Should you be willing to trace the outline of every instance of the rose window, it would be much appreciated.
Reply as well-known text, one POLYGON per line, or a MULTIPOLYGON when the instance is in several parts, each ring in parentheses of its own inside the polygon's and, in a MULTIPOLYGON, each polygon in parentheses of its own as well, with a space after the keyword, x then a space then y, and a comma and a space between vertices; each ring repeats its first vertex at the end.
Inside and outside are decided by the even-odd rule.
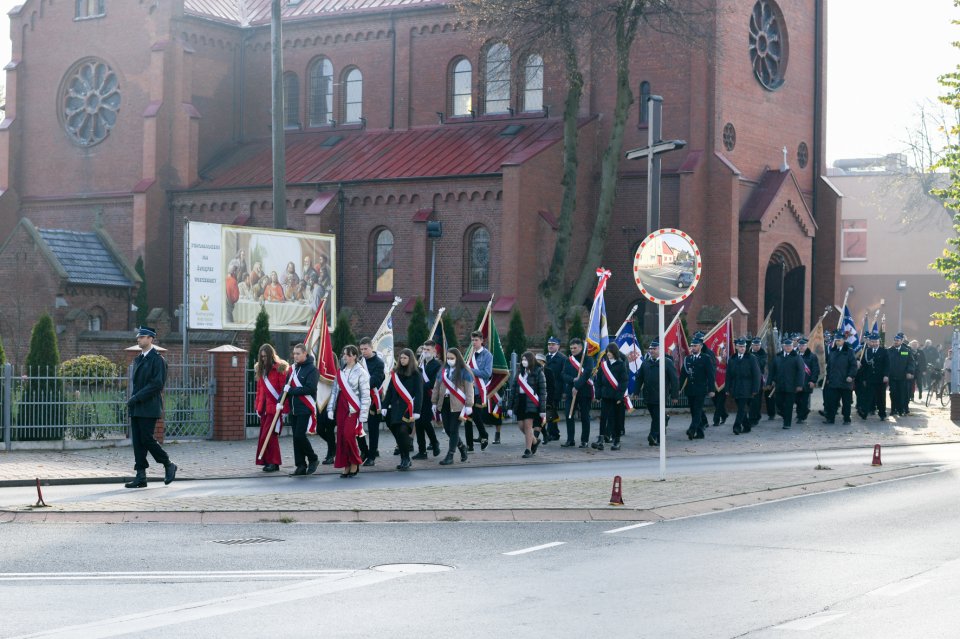
POLYGON ((722 135, 724 147, 728 152, 732 152, 736 144, 736 131, 734 125, 731 123, 726 123, 723 129, 722 135))
POLYGON ((82 147, 93 146, 104 140, 116 123, 121 103, 118 78, 109 65, 102 61, 93 59, 80 62, 67 73, 61 92, 61 115, 65 131, 73 143, 82 147))
POLYGON ((806 167, 808 163, 809 157, 809 150, 807 145, 805 142, 801 142, 798 147, 797 152, 797 160, 799 165, 801 169, 806 167))
POLYGON ((758 0, 754 6, 750 20, 749 51, 754 75, 763 87, 772 91, 782 86, 786 69, 788 48, 786 30, 782 14, 776 4, 771 0, 758 0))

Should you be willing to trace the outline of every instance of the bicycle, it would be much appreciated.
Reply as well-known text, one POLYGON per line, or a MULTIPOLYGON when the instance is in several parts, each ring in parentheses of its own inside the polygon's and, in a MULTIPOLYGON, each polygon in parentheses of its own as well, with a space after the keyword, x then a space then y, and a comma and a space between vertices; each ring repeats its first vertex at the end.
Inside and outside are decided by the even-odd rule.
POLYGON ((941 406, 947 406, 950 402, 950 380, 945 378, 944 369, 938 369, 931 372, 931 377, 928 383, 929 385, 925 401, 925 405, 929 407, 934 396, 940 402, 941 406))

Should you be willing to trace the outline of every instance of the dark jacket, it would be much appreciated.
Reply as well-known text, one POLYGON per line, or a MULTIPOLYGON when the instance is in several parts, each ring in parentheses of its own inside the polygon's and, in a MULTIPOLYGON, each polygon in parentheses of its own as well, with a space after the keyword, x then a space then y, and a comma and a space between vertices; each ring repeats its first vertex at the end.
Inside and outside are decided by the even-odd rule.
POLYGON ((828 388, 842 390, 851 388, 854 382, 846 382, 847 378, 855 378, 857 373, 857 361, 852 349, 845 343, 839 350, 832 345, 826 352, 826 375, 824 386, 828 388))
POLYGON ((882 347, 878 347, 875 352, 872 348, 866 347, 863 353, 861 364, 865 370, 864 375, 866 383, 882 383, 884 377, 889 377, 889 355, 887 350, 882 347))
POLYGON ((680 378, 681 386, 686 382, 685 392, 688 397, 703 396, 716 391, 716 372, 714 358, 702 351, 698 356, 690 354, 685 358, 680 378))
MULTIPOLYGON (((659 361, 648 357, 643 360, 637 376, 638 393, 642 395, 643 400, 646 405, 659 405, 659 361)), ((668 400, 677 398, 679 384, 675 364, 670 356, 665 356, 665 396, 668 400)))
POLYGON ((759 392, 761 384, 761 374, 757 358, 746 352, 741 358, 737 353, 728 359, 726 374, 726 389, 729 394, 736 399, 749 399, 759 392))
MULTIPOLYGON (((528 398, 526 394, 520 391, 519 381, 515 383, 512 405, 511 407, 515 414, 528 413, 546 413, 546 404, 545 400, 547 395, 546 377, 542 366, 536 366, 531 372, 527 373, 527 383, 538 397, 539 406, 534 405, 533 401, 528 398)), ((518 371, 518 375, 523 373, 522 367, 518 371)))
POLYGON ((819 359, 813 351, 808 348, 803 354, 798 353, 806 367, 810 372, 805 374, 805 380, 804 389, 807 393, 813 391, 809 386, 810 381, 811 382, 815 383, 819 381, 820 375, 820 368, 819 359))
POLYGON ((138 355, 134 361, 132 394, 128 402, 130 417, 159 418, 163 416, 163 410, 162 393, 166 378, 166 362, 156 349, 151 349, 145 354, 138 355))
POLYGON ((370 377, 370 386, 371 390, 375 389, 379 390, 385 379, 385 371, 384 362, 379 355, 375 353, 371 358, 364 358, 365 365, 370 377))
POLYGON ((592 389, 587 388, 591 379, 592 373, 595 367, 595 361, 593 357, 585 355, 582 361, 582 367, 579 373, 569 360, 565 361, 562 375, 565 394, 571 396, 574 388, 578 393, 581 397, 592 389))
POLYGON ((302 364, 293 364, 296 376, 299 381, 299 387, 291 384, 288 393, 291 403, 293 415, 308 415, 313 413, 313 409, 299 397, 308 396, 316 399, 319 377, 319 373, 315 365, 313 355, 307 355, 306 361, 302 364))
POLYGON ((747 352, 753 355, 756 359, 761 372, 761 376, 764 376, 766 372, 768 360, 768 356, 766 352, 762 347, 756 351, 752 351, 752 346, 747 352))
POLYGON ((610 371, 615 380, 616 386, 612 386, 602 370, 604 358, 598 368, 595 376, 596 394, 599 399, 622 401, 627 389, 629 374, 624 360, 619 358, 612 363, 607 362, 610 371))
POLYGON ((891 346, 888 350, 889 367, 888 377, 892 380, 905 380, 908 374, 915 375, 916 367, 914 354, 911 348, 907 344, 902 344, 898 347, 891 346))
MULTIPOLYGON (((395 387, 394 383, 390 383, 383 404, 383 409, 388 410, 386 418, 389 424, 398 424, 403 422, 403 418, 413 419, 405 401, 395 387)), ((419 367, 411 376, 404 376, 398 372, 398 378, 406 390, 413 398, 413 413, 420 413, 424 397, 423 390, 424 386, 419 367)))
POLYGON ((563 374, 565 365, 567 361, 566 357, 559 351, 553 355, 547 354, 544 366, 544 371, 547 384, 548 401, 549 405, 558 406, 564 391, 563 374))
POLYGON ((805 373, 802 361, 796 351, 787 354, 783 351, 773 358, 771 365, 770 378, 771 383, 776 384, 776 392, 796 392, 796 388, 804 387, 805 373))
POLYGON ((433 389, 438 380, 438 376, 443 364, 435 358, 426 362, 423 367, 421 374, 421 379, 423 379, 423 372, 425 372, 427 379, 423 381, 423 398, 420 411, 421 415, 429 414, 431 410, 431 398, 433 389))

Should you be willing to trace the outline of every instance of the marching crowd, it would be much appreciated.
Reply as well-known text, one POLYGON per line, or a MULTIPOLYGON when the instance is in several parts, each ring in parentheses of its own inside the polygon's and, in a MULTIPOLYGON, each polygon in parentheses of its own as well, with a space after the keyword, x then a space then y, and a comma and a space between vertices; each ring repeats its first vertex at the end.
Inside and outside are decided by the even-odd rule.
MULTIPOLYGON (((443 451, 437 428, 447 436, 441 466, 466 461, 477 445, 484 451, 490 443, 499 444, 503 418, 515 418, 524 439, 523 459, 533 457, 541 446, 562 439, 561 447, 620 450, 626 412, 633 409, 628 388, 631 360, 613 342, 596 358, 584 352, 583 340, 572 338, 567 355, 561 352, 559 339, 549 337, 546 354, 522 353, 507 407, 496 406, 490 388, 493 358, 480 332, 474 332, 468 361, 457 347, 438 353, 436 342, 428 341, 416 350, 403 349, 389 372, 367 337, 341 351, 341 367, 325 410, 315 412, 319 374, 304 345, 294 347, 293 375, 269 344, 261 347, 255 369, 257 383, 256 410, 262 422, 257 462, 265 472, 277 472, 282 462, 278 437, 283 421, 273 415, 287 416, 293 431, 295 475, 312 475, 322 463, 341 470, 341 478, 355 477, 362 466, 374 466, 381 455, 378 439, 384 421, 396 440, 397 470, 410 470, 413 461, 439 457, 443 451), (307 436, 315 431, 327 446, 322 461, 307 436), (591 406, 599 401, 599 432, 591 436, 591 406), (565 434, 561 436, 560 421, 565 421, 565 434), (389 376, 386 393, 379 392, 389 376)), ((821 378, 820 361, 803 336, 790 335, 781 340, 779 351, 769 359, 759 338, 735 338, 735 349, 726 362, 726 384, 718 388, 716 381, 717 355, 704 345, 702 333, 695 333, 689 351, 678 368, 655 339, 640 359, 635 390, 650 414, 649 446, 659 446, 659 357, 666 357, 665 398, 674 405, 681 393, 687 398, 692 419, 685 433, 690 440, 703 439, 709 422, 704 406, 713 404, 713 426, 726 423, 728 396, 736 406, 733 434, 748 434, 760 421, 764 409, 770 421, 780 416, 784 430, 809 419, 811 397, 821 378)), ((826 368, 822 383, 824 423, 835 423, 838 411, 848 424, 854 407, 860 418, 909 415, 909 399, 922 389, 923 371, 942 362, 935 348, 910 346, 899 333, 890 348, 880 347, 878 334, 866 334, 866 346, 855 351, 839 331, 832 340, 827 336, 826 368)))

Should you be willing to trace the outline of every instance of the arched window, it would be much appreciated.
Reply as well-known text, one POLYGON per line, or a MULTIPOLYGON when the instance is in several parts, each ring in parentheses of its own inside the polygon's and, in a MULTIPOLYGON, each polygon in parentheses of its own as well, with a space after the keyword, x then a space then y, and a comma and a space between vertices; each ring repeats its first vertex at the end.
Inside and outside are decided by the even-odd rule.
POLYGON ((374 292, 392 292, 394 282, 394 264, 393 255, 394 237, 391 231, 382 228, 375 236, 375 248, 374 252, 375 260, 373 267, 374 275, 374 292))
POLYGON ((648 124, 649 120, 649 109, 648 100, 651 94, 650 82, 646 81, 641 81, 640 87, 639 124, 644 125, 648 124))
POLYGON ((524 79, 523 110, 529 112, 543 110, 544 69, 543 60, 541 56, 537 54, 532 54, 527 57, 524 65, 524 79))
POLYGON ((511 91, 510 71, 511 57, 509 47, 503 43, 494 43, 487 50, 485 58, 485 114, 506 113, 510 109, 511 91))
POLYGON ((299 105, 299 80, 296 74, 292 72, 288 72, 283 75, 284 97, 284 124, 285 128, 300 128, 299 105))
POLYGON ((451 89, 452 101, 451 107, 453 116, 469 116, 472 109, 472 66, 469 60, 462 58, 452 67, 451 89))
POLYGON ((321 57, 313 61, 308 72, 309 86, 309 126, 314 127, 330 125, 333 118, 333 66, 329 59, 321 57))
POLYGON ((468 292, 485 292, 489 290, 490 241, 489 233, 485 227, 477 226, 469 233, 467 245, 468 266, 467 283, 468 292))
POLYGON ((358 123, 363 114, 362 105, 363 80, 361 71, 356 68, 352 68, 346 74, 344 80, 345 89, 344 94, 344 121, 350 123, 358 123))

